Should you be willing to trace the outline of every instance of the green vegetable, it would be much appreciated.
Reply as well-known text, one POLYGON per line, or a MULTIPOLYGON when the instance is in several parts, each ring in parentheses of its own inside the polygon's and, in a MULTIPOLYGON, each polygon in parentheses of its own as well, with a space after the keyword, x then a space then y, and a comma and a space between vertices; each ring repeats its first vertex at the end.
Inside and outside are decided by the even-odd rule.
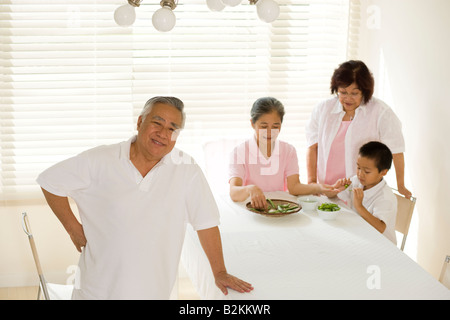
POLYGON ((272 208, 275 209, 277 208, 275 206, 271 199, 267 199, 267 200, 272 208))
POLYGON ((347 188, 349 187, 349 184, 345 184, 344 187, 347 188))
POLYGON ((274 214, 279 213, 290 213, 294 211, 300 207, 297 205, 288 203, 286 204, 275 205, 271 199, 266 199, 269 204, 267 212, 263 209, 259 209, 251 207, 248 208, 253 212, 262 213, 274 214))
POLYGON ((337 204, 331 203, 322 203, 318 208, 319 210, 324 211, 332 212, 333 211, 339 211, 340 209, 340 208, 337 204))

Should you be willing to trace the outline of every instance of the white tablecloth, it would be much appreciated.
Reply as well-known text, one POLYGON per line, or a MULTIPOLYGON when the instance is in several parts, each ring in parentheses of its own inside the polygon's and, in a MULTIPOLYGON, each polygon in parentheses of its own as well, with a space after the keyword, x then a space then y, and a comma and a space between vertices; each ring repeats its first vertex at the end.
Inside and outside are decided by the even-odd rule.
MULTIPOLYGON (((243 294, 230 290, 228 296, 224 296, 215 285, 209 263, 201 247, 196 232, 188 228, 182 254, 182 263, 202 299, 357 299, 450 299, 450 291, 429 274, 365 221, 356 213, 344 207, 335 221, 323 221, 316 212, 300 212, 282 217, 267 217, 245 210, 245 203, 233 203, 226 194, 216 197, 221 215, 221 223, 220 227, 225 261, 228 272, 252 284, 254 288, 253 292, 243 294)), ((297 201, 297 197, 281 192, 267 193, 267 197, 297 201)))

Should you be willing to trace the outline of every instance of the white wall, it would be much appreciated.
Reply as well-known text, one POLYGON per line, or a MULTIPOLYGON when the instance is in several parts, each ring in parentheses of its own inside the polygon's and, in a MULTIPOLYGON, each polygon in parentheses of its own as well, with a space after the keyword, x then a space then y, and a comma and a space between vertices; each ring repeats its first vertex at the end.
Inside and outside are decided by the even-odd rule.
POLYGON ((407 150, 405 154, 409 187, 418 200, 415 212, 418 216, 417 231, 417 262, 434 276, 438 277, 446 254, 450 254, 450 211, 449 207, 450 187, 450 104, 446 101, 450 88, 450 18, 450 1, 446 0, 361 0, 362 19, 359 40, 359 52, 355 58, 365 61, 374 74, 376 82, 376 95, 388 102, 402 121, 407 150))

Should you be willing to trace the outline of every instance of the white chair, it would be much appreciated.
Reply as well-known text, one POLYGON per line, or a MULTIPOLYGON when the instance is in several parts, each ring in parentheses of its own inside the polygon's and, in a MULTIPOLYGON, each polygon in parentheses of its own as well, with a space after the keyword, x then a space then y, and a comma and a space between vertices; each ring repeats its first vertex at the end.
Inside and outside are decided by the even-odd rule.
POLYGON ((217 192, 224 193, 229 192, 228 175, 228 169, 231 152, 233 151, 234 147, 244 140, 240 139, 219 139, 217 140, 212 140, 204 143, 203 148, 205 163, 205 173, 212 190, 217 192))
POLYGON ((34 239, 31 230, 26 211, 22 213, 22 226, 25 233, 27 234, 31 248, 34 259, 38 273, 40 282, 37 299, 40 300, 41 290, 45 300, 70 300, 72 295, 73 287, 72 285, 64 285, 60 284, 48 283, 45 279, 40 263, 34 239))
POLYGON ((443 265, 439 279, 440 282, 449 289, 450 289, 450 255, 447 255, 444 261, 443 265))
POLYGON ((416 202, 416 198, 411 196, 411 198, 409 199, 400 194, 397 190, 393 189, 393 191, 397 199, 397 214, 396 221, 395 230, 403 234, 402 242, 400 248, 403 252, 406 240, 408 234, 413 212, 416 202))

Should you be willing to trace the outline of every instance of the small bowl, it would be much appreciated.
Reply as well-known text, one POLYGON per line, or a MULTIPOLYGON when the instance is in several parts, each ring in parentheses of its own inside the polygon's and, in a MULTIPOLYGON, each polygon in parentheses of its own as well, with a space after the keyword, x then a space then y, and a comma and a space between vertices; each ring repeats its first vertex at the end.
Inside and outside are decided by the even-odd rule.
POLYGON ((319 200, 317 197, 313 196, 303 196, 298 198, 298 202, 300 203, 302 207, 305 212, 314 212, 318 206, 319 200))
POLYGON ((318 216, 324 220, 335 220, 336 218, 340 213, 340 209, 337 211, 324 211, 317 208, 318 216))

